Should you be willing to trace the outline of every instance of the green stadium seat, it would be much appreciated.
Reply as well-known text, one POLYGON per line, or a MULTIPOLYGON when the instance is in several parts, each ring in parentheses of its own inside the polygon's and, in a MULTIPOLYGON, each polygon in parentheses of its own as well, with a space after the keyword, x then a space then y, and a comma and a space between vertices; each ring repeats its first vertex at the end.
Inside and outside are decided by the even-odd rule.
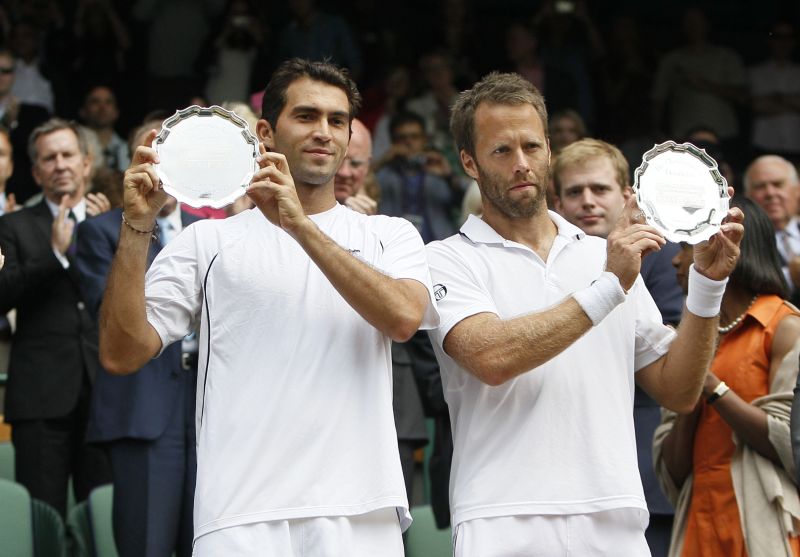
POLYGON ((433 512, 429 505, 411 507, 413 522, 406 534, 406 557, 450 557, 452 553, 451 528, 440 530, 436 528, 433 512))

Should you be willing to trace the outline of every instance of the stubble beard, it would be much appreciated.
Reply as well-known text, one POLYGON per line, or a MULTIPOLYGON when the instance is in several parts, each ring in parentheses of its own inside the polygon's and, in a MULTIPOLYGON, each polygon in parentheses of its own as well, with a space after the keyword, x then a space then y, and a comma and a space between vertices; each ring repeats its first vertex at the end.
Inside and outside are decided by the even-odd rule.
POLYGON ((515 200, 505 194, 508 185, 506 181, 494 175, 484 172, 482 168, 478 165, 479 180, 478 180, 482 196, 503 215, 509 218, 529 218, 539 213, 546 204, 546 185, 548 181, 549 170, 541 180, 534 173, 534 182, 537 186, 536 196, 525 197, 515 200))

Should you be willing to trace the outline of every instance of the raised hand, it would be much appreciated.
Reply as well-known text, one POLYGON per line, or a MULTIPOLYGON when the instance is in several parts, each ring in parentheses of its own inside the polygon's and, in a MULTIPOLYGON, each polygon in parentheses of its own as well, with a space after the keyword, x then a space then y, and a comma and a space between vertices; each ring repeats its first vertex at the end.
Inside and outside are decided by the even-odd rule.
MULTIPOLYGON (((737 264, 740 252, 740 243, 744 234, 744 215, 739 208, 735 207, 730 209, 722 224, 719 232, 713 236, 706 242, 702 242, 694 246, 694 265, 696 270, 707 277, 716 280, 723 280, 731 274, 737 264)), ((729 188, 729 194, 733 196, 733 188, 729 188)))
POLYGON ((70 209, 68 205, 69 196, 66 194, 62 196, 58 211, 51 228, 51 244, 52 248, 62 254, 66 253, 73 239, 73 233, 75 222, 66 216, 70 209))
POLYGON ((259 144, 260 154, 257 160, 260 167, 255 173, 247 190, 247 194, 270 222, 292 234, 301 226, 309 221, 299 200, 291 174, 285 156, 279 153, 267 152, 264 146, 259 144))
POLYGON ((622 214, 607 239, 607 255, 606 270, 616 274, 623 289, 627 291, 632 287, 640 271, 642 259, 647 253, 660 250, 666 241, 659 231, 653 227, 639 222, 643 219, 634 196, 627 202, 622 214))
POLYGON ((139 230, 151 230, 154 226, 156 216, 166 202, 168 197, 161 187, 161 182, 153 165, 159 163, 159 157, 152 147, 152 143, 157 134, 157 130, 151 130, 145 138, 143 144, 138 147, 134 153, 131 165, 125 172, 123 183, 123 205, 126 218, 130 225, 139 230))
POLYGON ((87 215, 93 217, 108 211, 111 209, 111 204, 107 197, 103 193, 88 193, 86 196, 86 202, 87 206, 86 209, 87 215))
POLYGON ((0 270, 2 270, 4 263, 4 255, 3 257, 2 252, 0 249, 0 270))
POLYGON ((358 194, 349 197, 345 200, 344 205, 357 212, 368 215, 375 215, 377 212, 377 202, 367 195, 360 191, 358 194))

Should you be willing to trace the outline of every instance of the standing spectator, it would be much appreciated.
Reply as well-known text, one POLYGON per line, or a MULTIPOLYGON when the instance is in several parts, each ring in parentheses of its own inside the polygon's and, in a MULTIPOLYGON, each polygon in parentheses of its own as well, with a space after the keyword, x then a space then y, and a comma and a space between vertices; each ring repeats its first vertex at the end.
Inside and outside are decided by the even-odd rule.
POLYGON ((413 112, 397 114, 390 122, 390 132, 392 139, 392 148, 379 165, 376 176, 380 189, 379 214, 402 217, 413 223, 426 243, 436 239, 442 239, 456 232, 454 212, 459 208, 465 188, 462 177, 455 174, 446 158, 439 152, 429 148, 424 120, 413 112))
POLYGON ((28 138, 34 128, 48 119, 47 110, 43 107, 22 102, 11 92, 15 81, 16 69, 13 56, 9 50, 0 48, 0 124, 9 131, 10 140, 13 147, 13 161, 15 168, 21 169, 11 177, 8 183, 7 193, 13 193, 20 204, 39 191, 30 172, 31 163, 28 153, 28 138))
POLYGON ((50 504, 63 516, 66 512, 68 480, 72 477, 76 500, 84 500, 93 487, 111 481, 107 461, 102 451, 84 443, 92 381, 96 374, 97 350, 95 322, 80 291, 80 276, 75 266, 75 235, 77 223, 108 208, 107 204, 91 194, 85 196, 90 169, 87 147, 75 125, 53 118, 33 131, 30 140, 33 175, 45 194, 40 204, 0 217, 0 245, 7 259, 7 266, 0 275, 0 313, 17 309, 17 328, 12 339, 8 384, 5 399, 5 420, 11 424, 17 479, 33 496, 50 504))
POLYGON ((739 55, 733 50, 709 43, 708 23, 705 14, 696 6, 686 9, 683 20, 683 31, 688 44, 667 54, 660 63, 655 77, 653 92, 655 122, 672 137, 685 137, 691 128, 700 125, 710 126, 717 132, 723 142, 737 139, 740 130, 735 108, 745 100, 747 75, 739 55))
POLYGON ((797 215, 800 192, 800 182, 796 168, 789 161, 775 155, 764 155, 754 160, 747 169, 744 176, 745 195, 757 203, 766 213, 772 223, 784 276, 790 288, 790 299, 794 302, 800 302, 800 220, 797 215))
POLYGON ((101 160, 104 165, 121 172, 127 169, 130 163, 130 159, 127 142, 122 139, 116 132, 114 128, 119 116, 119 112, 115 94, 109 87, 100 85, 91 89, 86 96, 80 112, 80 116, 85 125, 95 132, 100 142, 101 150, 101 160))
POLYGON ((15 57, 15 78, 12 93, 23 103, 41 106, 47 110, 49 114, 53 114, 55 103, 52 86, 50 82, 42 73, 40 66, 40 46, 42 42, 42 31, 31 22, 23 20, 17 23, 12 29, 10 45, 15 57))
POLYGON ((348 69, 352 78, 357 81, 362 73, 361 53, 346 21, 340 16, 322 12, 317 9, 316 0, 289 0, 288 5, 292 18, 291 22, 284 29, 280 37, 278 54, 280 61, 296 57, 316 61, 327 60, 348 69))
POLYGON ((784 156, 796 164, 800 163, 800 65, 791 60, 796 43, 796 30, 790 22, 778 22, 771 27, 768 39, 770 55, 767 61, 750 69, 749 81, 754 113, 752 144, 761 153, 770 153, 784 156))
MULTIPOLYGON (((120 557, 166 557, 175 552, 178 557, 190 557, 193 534, 192 516, 196 470, 194 407, 197 366, 197 352, 178 342, 169 346, 134 375, 118 376, 99 368, 94 384, 86 441, 103 444, 109 455, 114 492, 113 521, 114 537, 120 557)), ((116 209, 80 224, 77 245, 77 266, 82 276, 84 298, 92 315, 98 314, 107 276, 117 247, 122 221, 122 209, 116 209)), ((151 243, 148 261, 152 262, 158 252, 185 227, 199 219, 177 209, 177 202, 171 197, 159 214, 160 232, 158 242, 151 243)))
POLYGON ((74 21, 74 36, 76 40, 76 54, 74 62, 74 69, 82 83, 106 83, 118 88, 123 84, 119 82, 119 77, 127 68, 125 56, 132 42, 125 23, 117 11, 112 0, 78 0, 74 21))
MULTIPOLYGON (((747 231, 741 243, 741 255, 725 289, 721 307, 716 352, 706 374, 701 398, 692 412, 681 415, 666 411, 655 435, 654 458, 658 479, 676 509, 670 555, 686 557, 721 557, 740 556, 761 557, 794 556, 800 554, 800 540, 793 525, 800 519, 800 501, 795 480, 789 428, 792 399, 798 371, 800 312, 784 300, 787 290, 781 273, 771 225, 763 211, 750 200, 739 196, 731 204, 744 212, 747 231)), ((686 246, 674 259, 681 285, 686 290, 692 247, 686 246)))

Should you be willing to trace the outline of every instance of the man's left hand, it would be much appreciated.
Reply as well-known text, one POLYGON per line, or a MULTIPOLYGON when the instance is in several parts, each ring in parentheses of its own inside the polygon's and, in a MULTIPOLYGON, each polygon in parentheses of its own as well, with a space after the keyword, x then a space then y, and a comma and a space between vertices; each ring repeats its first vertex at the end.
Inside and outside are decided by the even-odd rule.
POLYGON ((88 193, 86 196, 86 212, 88 216, 93 217, 108 211, 111 209, 111 204, 107 197, 102 193, 88 193))

